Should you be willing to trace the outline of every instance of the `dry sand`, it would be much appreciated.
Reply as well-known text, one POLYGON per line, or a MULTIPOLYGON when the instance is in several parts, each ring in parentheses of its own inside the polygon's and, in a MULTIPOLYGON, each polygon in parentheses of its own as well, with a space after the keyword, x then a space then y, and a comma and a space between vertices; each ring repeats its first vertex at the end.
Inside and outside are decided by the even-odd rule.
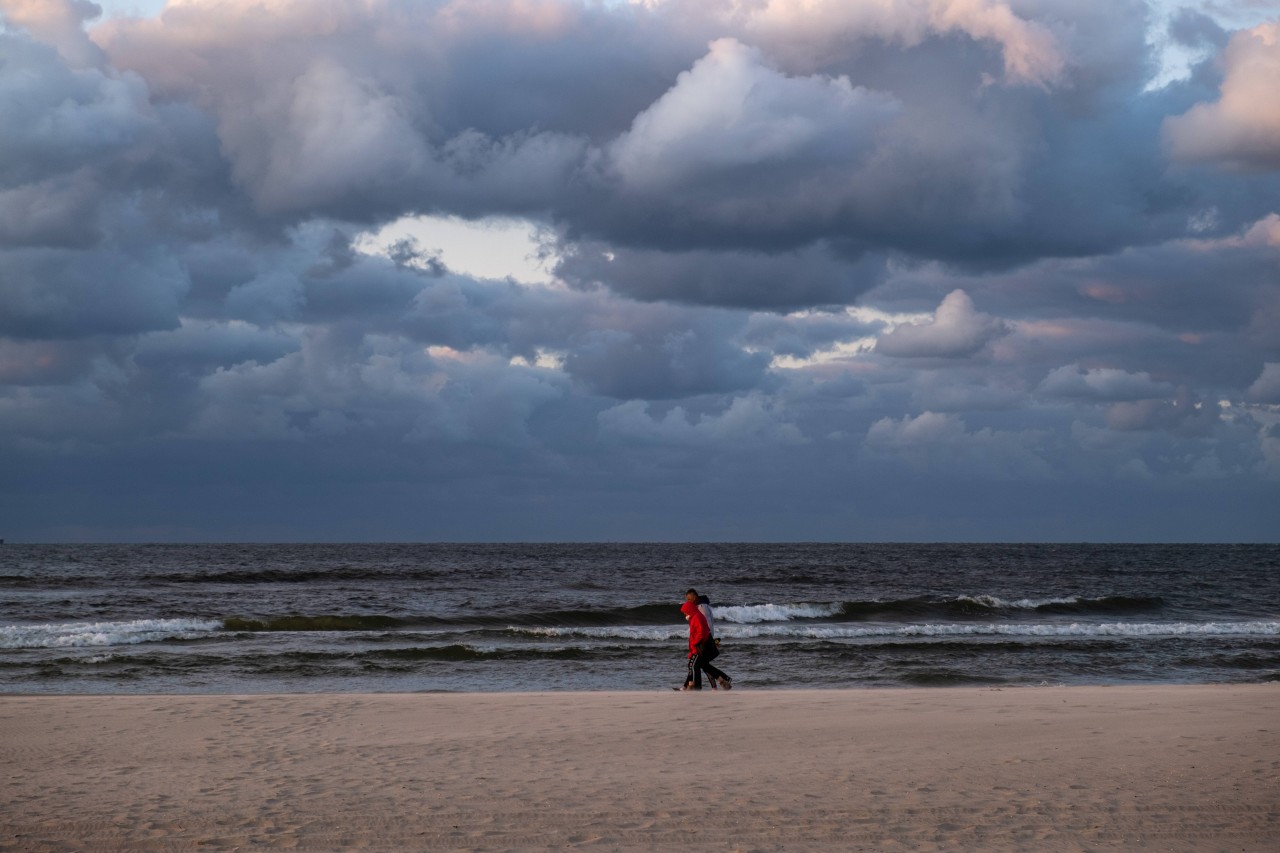
POLYGON ((1280 850, 1280 685, 1056 688, 615 693, 0 697, 0 757, 5 774, 0 802, 0 850, 366 850, 584 848, 602 850, 1280 850))

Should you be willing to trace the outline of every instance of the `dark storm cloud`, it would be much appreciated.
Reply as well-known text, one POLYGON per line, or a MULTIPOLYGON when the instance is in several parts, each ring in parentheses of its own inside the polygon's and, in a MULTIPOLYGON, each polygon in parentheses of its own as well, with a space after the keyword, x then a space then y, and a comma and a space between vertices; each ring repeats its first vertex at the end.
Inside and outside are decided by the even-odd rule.
POLYGON ((0 275, 0 334, 17 338, 74 338, 92 335, 119 335, 175 327, 187 278, 174 257, 162 249, 130 251, 107 249, 85 251, 27 248, 0 250, 0 262, 5 266, 0 275))
POLYGON ((575 538, 654 536, 817 538, 1115 536, 1125 529, 1101 508, 1116 493, 1142 497, 1149 538, 1273 535, 1280 461, 1280 225, 1280 129, 1270 94, 1280 87, 1275 21, 1232 32, 1206 10, 1176 14, 1163 34, 1142 2, 911 0, 871 4, 836 2, 589 4, 574 2, 181 2, 154 20, 95 20, 93 3, 0 1, 0 467, 11 473, 0 510, 20 531, 104 530, 92 506, 113 506, 115 530, 201 529, 216 504, 222 529, 315 537, 302 512, 264 525, 269 494, 310 507, 324 493, 360 516, 388 519, 380 535, 575 538), (380 255, 359 250, 362 231, 417 214, 525 217, 540 227, 554 282, 483 279, 451 268, 451 247, 405 242, 380 255), (1164 42, 1206 52, 1187 79, 1148 89, 1164 42), (1233 519, 1194 523, 1199 502, 1234 506, 1233 519), (127 480, 136 512, 114 497, 127 480))
POLYGON ((156 122, 150 116, 147 87, 139 77, 106 74, 95 68, 75 69, 68 67, 56 51, 25 36, 0 32, 0 77, 5 89, 0 104, 0 123, 6 130, 0 137, 0 245, 87 245, 97 238, 98 207, 105 192, 103 181, 111 172, 126 167, 126 160, 147 148, 156 131, 156 122))
POLYGON ((746 353, 726 337, 726 329, 741 325, 735 318, 690 318, 664 310, 657 312, 633 312, 626 323, 588 331, 576 337, 565 361, 565 370, 597 393, 612 397, 656 399, 747 390, 760 384, 771 357, 764 353, 746 353))
MULTIPOLYGON (((1159 123, 1195 103, 1186 95, 1140 92, 1150 72, 1143 8, 1135 3, 1084 9, 1045 2, 1012 13, 1000 4, 899 3, 872 10, 821 2, 802 14, 784 4, 730 12, 717 4, 660 4, 654 8, 594 9, 565 1, 518 6, 334 5, 319 17, 304 5, 282 4, 265 18, 231 4, 189 4, 156 22, 116 21, 99 29, 114 62, 140 72, 159 96, 189 100, 211 113, 235 183, 271 219, 315 214, 368 221, 417 208, 464 214, 535 213, 554 216, 574 242, 597 237, 627 248, 796 250, 824 239, 854 257, 874 246, 977 264, 1006 264, 1044 255, 1081 255, 1178 233, 1199 209, 1193 188, 1167 179, 1160 161, 1159 123), (610 44, 608 62, 595 45, 610 44)), ((804 282, 780 306, 826 295, 804 282)), ((1222 208, 1222 226, 1235 227, 1245 212, 1222 208)), ((761 304, 748 282, 740 304, 761 304)), ((732 290, 719 289, 720 304, 739 304, 732 290)))
POLYGON ((1137 132, 1132 109, 1087 122, 1086 136, 1044 121, 1058 107, 1096 111, 1115 86, 1140 86, 1144 33, 1135 6, 1072 12, 1071 27, 1053 23, 1063 10, 1047 7, 1044 22, 1020 18, 1001 6, 902 3, 873 12, 824 3, 802 16, 782 5, 733 15, 717 4, 674 4, 604 11, 564 1, 520 6, 335 5, 318 17, 302 5, 284 4, 264 19, 229 4, 189 4, 156 22, 114 22, 101 30, 113 62, 140 72, 159 96, 187 99, 212 113, 235 182, 265 214, 370 219, 414 208, 470 214, 543 212, 556 216, 574 239, 594 236, 631 247, 797 248, 824 239, 944 257, 993 260, 1037 253, 1079 254, 1118 243, 1117 224, 1136 237, 1134 211, 1150 207, 1155 175, 1131 171, 1152 159, 1153 134, 1137 132), (1074 206, 1067 216, 1040 214, 1053 193, 1074 206), (1093 164, 1075 171, 1082 158, 1063 154, 1091 138, 1093 164), (1131 173, 1118 182, 1099 167, 1114 162, 1131 173), (608 62, 595 45, 610 44, 608 62))

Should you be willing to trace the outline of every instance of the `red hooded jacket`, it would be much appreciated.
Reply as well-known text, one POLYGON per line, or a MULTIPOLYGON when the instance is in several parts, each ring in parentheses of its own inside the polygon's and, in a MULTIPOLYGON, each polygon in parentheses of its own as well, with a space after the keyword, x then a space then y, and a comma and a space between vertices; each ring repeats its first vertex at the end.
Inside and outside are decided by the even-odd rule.
POLYGON ((687 602, 681 606, 681 612, 688 617, 690 631, 689 636, 689 657, 693 657, 698 652, 700 644, 711 637, 711 632, 705 617, 698 608, 697 603, 687 602))

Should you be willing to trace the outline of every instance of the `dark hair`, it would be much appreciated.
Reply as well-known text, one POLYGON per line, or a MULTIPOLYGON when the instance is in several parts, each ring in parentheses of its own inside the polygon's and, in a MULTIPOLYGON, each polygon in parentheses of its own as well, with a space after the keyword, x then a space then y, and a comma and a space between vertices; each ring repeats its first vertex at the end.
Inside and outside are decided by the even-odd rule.
POLYGON ((696 596, 697 594, 698 596, 697 590, 693 588, 689 588, 686 592, 686 595, 692 594, 696 596))

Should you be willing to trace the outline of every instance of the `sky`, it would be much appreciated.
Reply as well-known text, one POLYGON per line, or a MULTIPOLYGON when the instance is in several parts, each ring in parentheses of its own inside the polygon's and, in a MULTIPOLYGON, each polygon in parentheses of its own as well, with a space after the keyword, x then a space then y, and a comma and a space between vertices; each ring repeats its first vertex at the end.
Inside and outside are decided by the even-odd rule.
POLYGON ((1273 541, 1280 539, 1280 1, 1078 3, 1073 0, 645 0, 325 0, 0 0, 0 537, 12 541, 1273 541))

